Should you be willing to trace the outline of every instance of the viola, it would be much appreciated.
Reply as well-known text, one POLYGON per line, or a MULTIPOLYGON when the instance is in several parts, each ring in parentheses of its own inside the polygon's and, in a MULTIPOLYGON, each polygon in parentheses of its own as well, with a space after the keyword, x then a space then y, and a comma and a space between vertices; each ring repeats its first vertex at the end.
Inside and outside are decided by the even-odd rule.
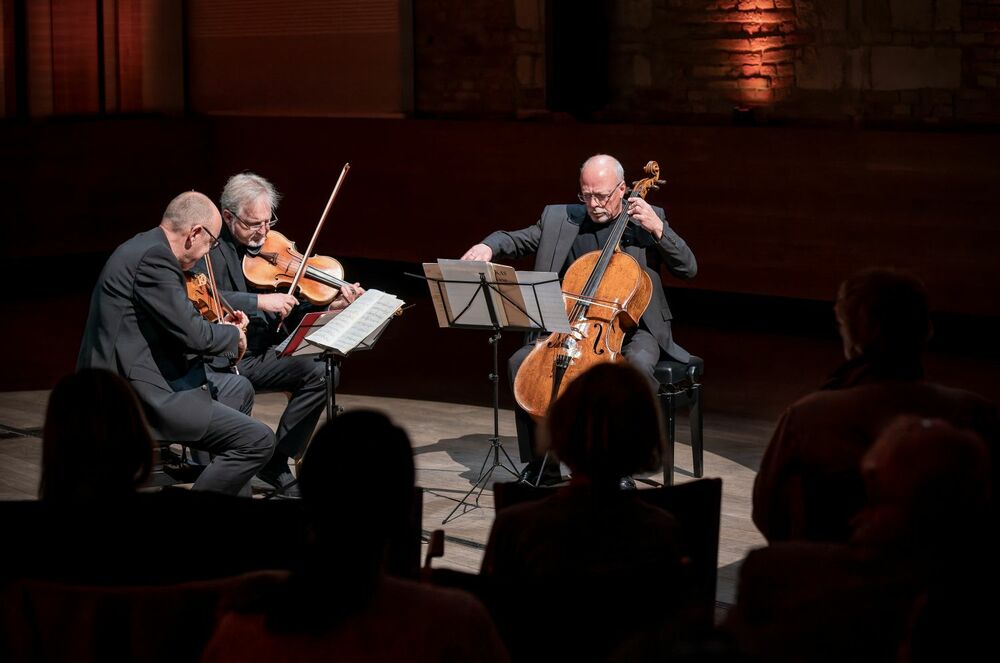
MULTIPOLYGON (((225 317, 231 317, 235 322, 239 317, 236 312, 225 299, 217 287, 210 256, 205 254, 206 273, 186 273, 186 288, 188 296, 201 316, 210 322, 222 322, 225 317)), ((232 369, 236 374, 240 374, 236 364, 242 356, 242 354, 231 361, 232 369)), ((246 334, 247 322, 244 316, 243 322, 238 324, 241 333, 246 334)))
POLYGON ((215 292, 210 283, 208 276, 204 273, 186 273, 186 287, 188 296, 201 316, 211 322, 215 322, 234 312, 223 297, 215 297, 215 292))
MULTIPOLYGON (((632 256, 621 250, 620 241, 629 222, 628 205, 624 202, 603 250, 590 252, 578 258, 568 269, 563 280, 563 289, 572 333, 554 333, 539 340, 519 369, 514 382, 514 394, 518 405, 537 419, 546 414, 550 405, 575 377, 599 362, 622 360, 621 350, 625 333, 637 326, 652 296, 652 282, 649 276, 632 256)), ((656 161, 649 161, 644 170, 650 177, 634 182, 630 197, 645 197, 650 189, 658 188, 660 170, 656 161)))
POLYGON ((304 260, 302 254, 296 251, 294 243, 280 233, 269 231, 263 246, 252 254, 248 252, 243 261, 244 274, 248 281, 260 287, 277 288, 287 284, 289 295, 301 294, 314 305, 323 306, 329 305, 336 297, 341 287, 351 285, 343 280, 343 266, 333 258, 312 255, 317 239, 335 200, 351 167, 349 161, 344 166, 317 225, 305 253, 308 258, 304 260))
MULTIPOLYGON (((242 266, 247 281, 261 288, 283 289, 291 287, 296 275, 302 266, 303 255, 297 251, 294 243, 281 233, 273 230, 269 231, 261 248, 255 253, 248 252, 243 260, 242 266)), ((329 305, 337 296, 341 288, 350 284, 343 280, 344 272, 342 264, 332 257, 322 256, 312 256, 305 260, 305 267, 298 285, 298 292, 312 304, 319 306, 329 305)))

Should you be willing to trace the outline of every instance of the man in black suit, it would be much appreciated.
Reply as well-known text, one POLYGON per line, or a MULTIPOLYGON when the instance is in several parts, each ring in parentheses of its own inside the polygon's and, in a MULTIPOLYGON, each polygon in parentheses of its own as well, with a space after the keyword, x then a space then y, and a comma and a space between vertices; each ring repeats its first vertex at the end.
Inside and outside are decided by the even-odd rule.
MULTIPOLYGON (((270 229, 278 221, 274 214, 281 197, 269 180, 252 173, 242 173, 229 178, 223 190, 220 202, 224 223, 219 243, 210 254, 219 290, 230 304, 249 315, 248 350, 238 365, 240 373, 248 378, 257 391, 291 391, 291 397, 278 425, 277 444, 273 458, 257 475, 286 496, 299 497, 298 489, 288 465, 289 459, 298 457, 310 439, 325 405, 326 397, 325 364, 309 356, 279 358, 274 348, 284 335, 278 332, 278 322, 302 307, 294 296, 284 293, 258 293, 250 291, 242 267, 243 258, 260 250, 270 229)), ((330 306, 332 310, 343 309, 364 292, 357 283, 344 288, 330 306)), ((209 372, 209 380, 225 379, 227 366, 221 359, 215 359, 209 372)), ((203 260, 195 270, 204 271, 203 260)), ((334 376, 335 384, 339 377, 338 371, 334 376)))
POLYGON ((208 382, 202 356, 217 355, 233 362, 246 350, 245 317, 241 312, 217 325, 202 318, 188 298, 184 274, 217 243, 222 224, 220 214, 210 199, 194 191, 178 195, 168 206, 158 227, 139 234, 119 246, 108 260, 95 287, 78 360, 78 368, 97 367, 117 372, 128 380, 142 402, 154 439, 181 442, 214 455, 212 460, 193 485, 195 489, 249 495, 249 479, 268 461, 274 449, 274 434, 266 425, 248 416, 253 400, 253 391, 246 379, 230 373, 214 387, 208 382))
MULTIPOLYGON (((626 228, 621 243, 622 249, 635 258, 652 280, 652 297, 638 327, 625 336, 622 353, 629 362, 647 376, 654 390, 658 385, 652 372, 662 353, 678 361, 687 362, 691 355, 672 340, 671 315, 657 269, 650 269, 647 257, 662 260, 672 275, 683 280, 693 278, 698 270, 694 254, 684 241, 668 224, 662 208, 650 206, 643 198, 625 198, 627 188, 622 165, 612 156, 599 154, 588 159, 580 169, 580 204, 546 206, 537 224, 521 230, 494 232, 466 252, 461 259, 490 261, 494 258, 518 258, 535 254, 535 270, 558 272, 561 278, 573 262, 587 252, 603 249, 614 221, 625 207, 635 224, 626 228)), ((528 414, 515 405, 515 412, 521 461, 530 461, 526 477, 533 480, 542 468, 542 459, 536 456, 533 442, 534 423, 528 414)), ((512 385, 520 365, 534 346, 529 342, 509 359, 509 372, 512 385)), ((542 478, 549 481, 560 479, 557 470, 542 478)))

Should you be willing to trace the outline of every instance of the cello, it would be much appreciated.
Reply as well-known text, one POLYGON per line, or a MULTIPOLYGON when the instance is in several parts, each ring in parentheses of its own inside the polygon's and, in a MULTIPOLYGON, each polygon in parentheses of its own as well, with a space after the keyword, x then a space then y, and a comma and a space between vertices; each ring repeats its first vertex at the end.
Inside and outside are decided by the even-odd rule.
MULTIPOLYGON (((535 418, 543 418, 551 404, 574 378, 595 364, 608 361, 619 361, 625 333, 637 326, 652 296, 652 282, 649 276, 633 257, 621 249, 620 242, 630 219, 624 202, 603 250, 590 252, 578 258, 568 269, 563 280, 563 289, 569 321, 573 331, 569 333, 553 333, 537 342, 518 370, 514 383, 514 396, 519 406, 535 418)), ((656 161, 649 161, 643 171, 650 176, 633 183, 630 198, 645 198, 650 189, 658 189, 660 170, 656 161)))

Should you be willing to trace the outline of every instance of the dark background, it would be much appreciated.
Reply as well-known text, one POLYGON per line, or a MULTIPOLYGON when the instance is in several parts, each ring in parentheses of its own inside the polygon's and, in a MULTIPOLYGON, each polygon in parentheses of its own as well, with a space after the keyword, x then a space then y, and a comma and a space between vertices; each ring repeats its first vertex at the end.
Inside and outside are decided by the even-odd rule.
MULTIPOLYGON (((623 161, 628 179, 639 179, 644 162, 657 159, 667 183, 648 200, 662 207, 698 257, 699 275, 687 284, 665 277, 678 342, 705 359, 706 408, 773 418, 790 399, 815 388, 840 359, 831 304, 838 282, 854 270, 878 264, 914 270, 931 293, 936 330, 928 358, 928 377, 998 398, 1000 279, 997 268, 1000 105, 991 73, 1000 44, 990 2, 957 2, 951 23, 937 14, 850 13, 851 3, 780 0, 752 11, 741 3, 573 3, 575 13, 549 2, 388 2, 394 14, 368 30, 397 49, 392 58, 366 60, 364 40, 335 21, 308 34, 306 56, 288 50, 299 27, 277 22, 270 33, 230 18, 226 35, 200 11, 183 2, 171 21, 149 9, 156 2, 78 3, 83 16, 63 16, 75 3, 47 3, 52 28, 42 46, 27 3, 4 1, 4 110, 0 139, 7 310, 0 340, 7 351, 0 390, 48 388, 74 365, 90 290, 107 255, 127 237, 156 225, 167 202, 179 192, 194 188, 216 198, 229 174, 249 169, 271 179, 284 195, 278 228, 304 248, 345 161, 353 166, 317 247, 344 262, 347 277, 417 304, 392 324, 375 350, 346 360, 341 391, 489 404, 490 351, 485 332, 437 329, 424 283, 405 276, 426 261, 457 256, 492 230, 534 224, 544 204, 574 201, 578 164, 595 152, 610 152, 623 161), (353 85, 359 93, 288 96, 298 76, 307 92, 319 73, 337 68, 337 85, 353 85), (271 56, 266 71, 247 64, 250 50, 271 56), (683 10, 689 29, 682 34, 670 20, 683 10), (902 62, 895 74, 879 62, 902 62), (280 78, 284 97, 270 92, 280 78), (231 54, 226 38, 244 49, 231 54)), ((282 11, 308 25, 308 3, 289 2, 282 11)), ((519 335, 504 334, 502 357, 518 347, 519 335)), ((266 12, 271 3, 242 3, 246 8, 266 12)))

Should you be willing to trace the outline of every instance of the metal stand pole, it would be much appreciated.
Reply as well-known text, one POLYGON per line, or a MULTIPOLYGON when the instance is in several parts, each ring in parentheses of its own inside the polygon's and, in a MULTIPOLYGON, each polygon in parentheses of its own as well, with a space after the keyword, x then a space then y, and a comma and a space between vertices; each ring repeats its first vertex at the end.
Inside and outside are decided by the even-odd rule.
MULTIPOLYGON (((487 296, 486 301, 494 326, 494 334, 490 337, 489 341, 492 346, 493 368, 489 378, 493 384, 493 403, 494 425, 493 436, 489 438, 491 446, 482 464, 479 477, 476 482, 444 520, 442 524, 448 523, 460 507, 465 507, 464 513, 472 506, 466 501, 478 487, 474 508, 478 508, 481 495, 493 473, 498 467, 507 471, 516 478, 521 479, 521 474, 514 469, 514 463, 500 441, 499 428, 499 385, 498 352, 501 334, 491 299, 487 296), (505 465, 500 458, 501 451, 509 465, 505 465), (491 454, 493 459, 491 464, 487 467, 491 454)), ((488 286, 484 275, 480 275, 485 295, 488 286)))

